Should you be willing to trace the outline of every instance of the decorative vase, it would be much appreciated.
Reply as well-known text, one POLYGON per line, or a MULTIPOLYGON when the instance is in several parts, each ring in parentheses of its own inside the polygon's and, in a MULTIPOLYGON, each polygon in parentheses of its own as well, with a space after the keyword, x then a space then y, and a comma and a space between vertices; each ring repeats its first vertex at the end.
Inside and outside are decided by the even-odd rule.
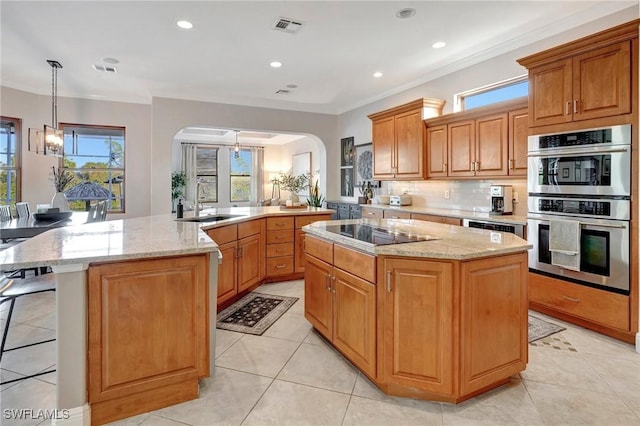
POLYGON ((289 199, 291 200, 293 206, 294 205, 298 205, 299 203, 299 198, 298 194, 292 192, 290 195, 289 199))
POLYGON ((63 192, 56 192, 51 201, 51 208, 59 208, 60 213, 61 212, 66 212, 70 211, 69 205, 66 196, 63 192))

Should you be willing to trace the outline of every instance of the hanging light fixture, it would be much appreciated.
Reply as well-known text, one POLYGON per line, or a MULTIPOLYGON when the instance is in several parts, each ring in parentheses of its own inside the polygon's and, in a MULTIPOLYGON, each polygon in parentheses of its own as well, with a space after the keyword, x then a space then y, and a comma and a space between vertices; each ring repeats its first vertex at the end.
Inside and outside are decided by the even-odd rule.
POLYGON ((44 130, 29 128, 28 150, 46 155, 59 157, 63 155, 63 131, 58 129, 57 114, 57 71, 63 67, 57 60, 46 60, 52 69, 52 101, 51 126, 44 125, 44 130))
POLYGON ((234 158, 237 159, 240 157, 239 150, 240 152, 240 145, 238 141, 238 137, 239 131, 237 130, 235 130, 235 135, 234 154, 234 158))

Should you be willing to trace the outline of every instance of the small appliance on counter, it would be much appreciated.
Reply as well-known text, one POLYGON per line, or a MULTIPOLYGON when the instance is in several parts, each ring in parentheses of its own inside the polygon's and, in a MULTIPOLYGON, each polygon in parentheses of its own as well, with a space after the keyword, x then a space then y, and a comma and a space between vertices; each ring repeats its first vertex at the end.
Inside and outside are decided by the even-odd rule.
POLYGON ((492 185, 490 188, 490 194, 491 206, 490 215, 511 215, 513 212, 513 196, 512 187, 508 185, 492 185))
POLYGON ((389 198, 389 205, 394 206, 402 206, 411 205, 412 203, 412 199, 410 195, 406 194, 401 194, 403 195, 391 195, 389 198))

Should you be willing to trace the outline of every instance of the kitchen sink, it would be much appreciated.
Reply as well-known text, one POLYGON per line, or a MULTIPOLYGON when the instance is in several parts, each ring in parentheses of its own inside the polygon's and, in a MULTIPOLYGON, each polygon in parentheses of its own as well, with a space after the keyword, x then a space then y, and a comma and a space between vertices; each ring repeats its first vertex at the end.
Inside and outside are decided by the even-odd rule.
POLYGON ((192 222, 198 222, 203 223, 214 222, 241 217, 242 215, 218 214, 210 215, 194 217, 175 219, 179 221, 192 222))

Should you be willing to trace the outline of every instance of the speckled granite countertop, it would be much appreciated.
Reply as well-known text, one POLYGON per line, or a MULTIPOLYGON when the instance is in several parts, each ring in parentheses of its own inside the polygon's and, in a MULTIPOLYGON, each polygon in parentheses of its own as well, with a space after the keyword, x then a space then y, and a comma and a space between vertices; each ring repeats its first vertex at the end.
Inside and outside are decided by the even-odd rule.
POLYGON ((307 233, 350 247, 375 255, 390 255, 459 260, 471 259, 525 251, 533 247, 529 243, 513 234, 429 222, 417 220, 399 219, 353 219, 349 220, 321 221, 307 225, 302 228, 307 233), (368 224, 400 232, 433 238, 432 240, 388 245, 376 245, 327 231, 326 227, 341 224, 368 224))
POLYGON ((359 206, 363 207, 381 209, 388 209, 396 211, 401 211, 411 213, 417 213, 451 217, 462 219, 479 220, 510 224, 527 225, 527 220, 526 216, 508 215, 491 215, 487 212, 479 212, 466 210, 446 209, 412 206, 394 206, 379 204, 362 204, 359 206))
MULTIPOLYGON (((202 217, 224 214, 237 215, 237 217, 217 222, 201 222, 179 221, 171 214, 108 221, 70 226, 52 229, 0 252, 0 264, 4 270, 8 270, 41 266, 51 266, 96 263, 94 262, 186 255, 218 251, 218 245, 203 231, 220 226, 268 216, 331 213, 332 210, 314 208, 282 210, 278 207, 233 207, 221 209, 209 209, 201 212, 202 217)), ((185 212, 185 218, 193 217, 193 212, 185 212)))

